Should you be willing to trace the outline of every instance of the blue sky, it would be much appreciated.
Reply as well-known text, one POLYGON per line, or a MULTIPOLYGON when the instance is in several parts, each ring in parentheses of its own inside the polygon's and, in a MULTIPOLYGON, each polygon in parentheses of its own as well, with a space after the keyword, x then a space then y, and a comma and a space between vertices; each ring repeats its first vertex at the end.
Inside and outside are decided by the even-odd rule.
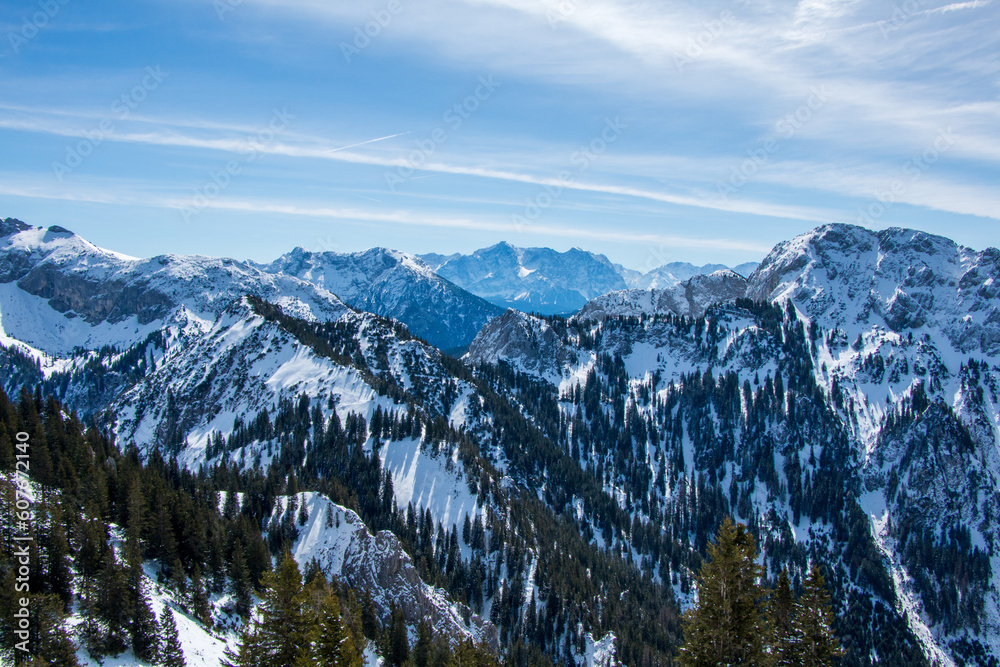
POLYGON ((381 245, 412 252, 467 252, 504 240, 520 246, 583 247, 642 271, 673 260, 735 263, 762 258, 773 244, 828 221, 855 222, 871 227, 907 226, 945 235, 974 248, 1000 245, 1000 5, 997 1, 873 3, 845 0, 663 2, 612 0, 139 0, 126 3, 74 0, 5 0, 0 12, 0 213, 38 225, 62 224, 103 246, 141 257, 173 251, 269 260, 298 245, 315 250, 353 251, 381 245))

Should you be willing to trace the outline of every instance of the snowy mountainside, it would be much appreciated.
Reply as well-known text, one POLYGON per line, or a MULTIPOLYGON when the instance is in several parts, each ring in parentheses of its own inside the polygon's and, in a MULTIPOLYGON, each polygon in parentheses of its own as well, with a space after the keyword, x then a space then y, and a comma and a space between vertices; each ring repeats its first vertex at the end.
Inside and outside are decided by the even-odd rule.
MULTIPOLYGON (((236 418, 246 421, 266 409, 275 410, 278 403, 308 397, 327 418, 335 409, 343 420, 352 412, 369 419, 377 407, 396 413, 400 408, 394 403, 407 394, 432 415, 447 416, 454 397, 461 393, 461 385, 441 368, 439 351, 408 336, 404 328, 372 315, 350 311, 334 322, 315 323, 329 333, 329 342, 315 341, 292 327, 308 324, 264 302, 245 299, 234 304, 213 323, 206 326, 176 326, 167 330, 161 350, 154 351, 155 367, 110 405, 116 421, 116 431, 125 442, 157 444, 178 452, 184 464, 194 467, 205 461, 211 434, 232 435, 236 418)), ((241 452, 241 456, 267 456, 258 450, 241 452)))
POLYGON ((167 255, 141 260, 102 249, 60 227, 36 228, 8 219, 2 225, 0 243, 0 324, 5 334, 50 356, 66 356, 78 349, 95 349, 108 344, 124 347, 137 343, 184 309, 190 316, 210 321, 235 300, 248 293, 271 300, 307 319, 334 319, 349 309, 331 292, 289 276, 268 274, 247 263, 224 258, 167 255))
POLYGON ((498 307, 438 276, 420 258, 397 251, 379 248, 357 253, 312 252, 297 248, 262 268, 273 274, 294 276, 333 292, 353 307, 405 322, 412 332, 444 350, 467 345, 484 324, 502 312, 498 307))
MULTIPOLYGON (((782 554, 781 536, 790 526, 795 544, 833 554, 849 552, 858 545, 830 542, 829 524, 870 535, 865 561, 852 560, 848 574, 837 575, 841 604, 861 590, 896 609, 895 631, 905 632, 927 658, 944 655, 957 664, 988 664, 987 656, 999 657, 1000 559, 996 554, 1000 508, 1000 421, 997 392, 1000 373, 990 328, 996 317, 992 273, 983 270, 997 251, 972 252, 943 239, 905 230, 876 233, 843 226, 829 226, 777 247, 750 280, 750 294, 785 305, 772 313, 748 300, 709 309, 705 319, 660 314, 651 297, 618 303, 612 313, 632 318, 522 319, 489 329, 469 347, 471 361, 496 360, 551 382, 559 393, 563 418, 600 434, 609 428, 597 406, 604 406, 613 439, 617 423, 648 419, 645 454, 653 481, 668 489, 664 503, 678 502, 671 467, 717 477, 731 511, 760 529, 782 554), (733 386, 737 410, 723 402, 701 416, 682 418, 683 408, 658 428, 659 412, 706 386, 708 370, 719 377, 709 387, 733 386), (830 436, 837 438, 838 488, 849 490, 835 515, 817 508, 804 510, 806 487, 815 495, 817 475, 830 473, 830 436), (754 433, 755 413, 768 404, 779 411, 762 442, 754 433), (746 486, 748 465, 760 481, 778 475, 764 495, 746 486), (879 564, 857 580, 857 564, 879 564), (679 436, 682 453, 671 454, 669 443, 679 436), (802 514, 816 514, 805 527, 802 514), (798 464, 788 457, 798 450, 798 464)), ((592 464, 594 435, 577 443, 578 427, 568 426, 567 449, 578 449, 585 465, 607 481, 627 498, 651 492, 636 471, 600 456, 592 464)), ((592 309, 600 313, 610 297, 601 297, 592 309)))
MULTIPOLYGON (((637 563, 672 551, 669 563, 662 563, 659 576, 672 583, 679 600, 689 599, 695 551, 707 540, 704 511, 734 515, 757 531, 772 577, 783 566, 798 572, 810 558, 821 557, 827 564, 843 633, 853 637, 848 647, 853 660, 869 653, 881 637, 893 636, 898 657, 911 661, 921 652, 915 633, 895 611, 899 596, 887 571, 881 569, 878 548, 858 501, 865 481, 847 428, 830 407, 815 399, 819 389, 814 380, 806 328, 779 309, 742 302, 738 307, 713 308, 706 320, 671 315, 548 323, 574 355, 561 374, 540 374, 558 395, 560 445, 585 468, 632 519, 631 535, 622 536, 622 549, 633 549, 637 563), (660 529, 680 541, 654 547, 660 529), (692 494, 708 505, 697 511, 690 505, 692 494), (871 600, 868 607, 859 607, 859 600, 871 600)), ((529 413, 544 417, 532 403, 522 403, 529 413)), ((529 367, 519 359, 503 360, 517 368, 529 367)), ((616 543, 616 538, 605 530, 601 539, 616 543)))
MULTIPOLYGON (((190 613, 181 608, 176 595, 165 586, 157 582, 154 573, 156 566, 149 563, 144 569, 143 586, 153 609, 162 622, 164 613, 171 613, 178 630, 178 637, 186 664, 191 667, 217 667, 223 663, 225 652, 235 638, 235 633, 212 632, 199 623, 190 613)), ((147 663, 137 658, 131 649, 116 656, 102 656, 99 660, 89 655, 85 647, 81 646, 75 656, 82 667, 146 667, 147 663)), ((76 614, 67 618, 67 625, 72 628, 80 629, 85 620, 76 614)), ((216 603, 221 596, 214 596, 216 603)))
MULTIPOLYGON (((193 475, 203 468, 225 481, 242 474, 257 494, 281 494, 281 510, 259 502, 273 557, 284 543, 341 567, 349 542, 336 532, 351 511, 368 525, 369 544, 398 545, 406 555, 388 559, 392 577, 361 579, 390 587, 410 577, 404 560, 425 584, 411 588, 414 609, 428 601, 459 634, 466 632, 466 608, 490 622, 513 660, 531 662, 531 655, 578 663, 611 654, 603 636, 626 665, 667 659, 680 637, 679 611, 693 599, 693 575, 721 518, 729 514, 748 524, 760 543, 768 579, 787 566, 795 580, 818 561, 831 587, 848 664, 926 664, 936 656, 969 666, 1000 658, 1000 562, 996 553, 1000 512, 1000 365, 990 337, 995 323, 993 251, 975 252, 917 232, 828 226, 777 247, 748 281, 729 271, 689 278, 671 288, 598 295, 577 317, 535 317, 510 309, 485 323, 461 363, 411 335, 403 325, 343 304, 332 289, 364 291, 365 280, 377 280, 403 304, 421 308, 421 290, 407 292, 409 279, 441 288, 430 300, 453 293, 418 260, 389 250, 358 254, 341 266, 326 254, 300 254, 301 264, 271 271, 251 263, 178 257, 137 260, 96 248, 61 228, 41 230, 7 219, 0 254, 0 363, 8 393, 36 386, 113 431, 122 448, 175 460, 193 475), (292 496, 308 506, 304 523, 287 511, 292 496), (455 602, 436 604, 438 586, 455 602)), ((363 570, 383 562, 377 554, 355 561, 363 570)))
POLYGON ((634 289, 609 293, 591 300, 574 316, 579 319, 602 319, 609 316, 630 316, 664 314, 674 314, 701 317, 709 306, 734 300, 745 295, 747 282, 742 276, 728 269, 723 269, 707 275, 698 274, 665 288, 634 289))
POLYGON ((961 246, 948 239, 912 230, 892 228, 877 232, 845 224, 826 225, 775 247, 750 278, 747 297, 758 300, 793 300, 804 313, 828 328, 841 327, 853 336, 877 323, 895 332, 940 333, 963 355, 987 354, 991 356, 1000 355, 1000 250, 992 248, 979 252, 961 246))

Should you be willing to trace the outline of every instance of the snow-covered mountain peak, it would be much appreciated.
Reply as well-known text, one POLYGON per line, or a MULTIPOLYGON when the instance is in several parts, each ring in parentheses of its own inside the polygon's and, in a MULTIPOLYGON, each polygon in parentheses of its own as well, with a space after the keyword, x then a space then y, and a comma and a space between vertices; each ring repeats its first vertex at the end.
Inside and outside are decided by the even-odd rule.
POLYGON ((7 220, 3 230, 11 232, 0 241, 0 327, 7 334, 49 355, 65 356, 77 348, 94 349, 107 345, 128 347, 144 339, 150 332, 170 323, 181 309, 201 320, 212 321, 233 302, 248 294, 274 301, 303 319, 336 319, 348 309, 332 292, 290 276, 269 274, 247 262, 224 258, 167 254, 142 260, 106 250, 61 227, 38 228, 7 220))
POLYGON ((896 331, 924 329, 942 332, 959 351, 980 350, 988 354, 1000 353, 1000 289, 991 278, 1000 271, 1000 252, 994 249, 978 252, 959 245, 949 239, 910 229, 894 228, 878 231, 845 224, 827 224, 775 247, 749 279, 748 296, 757 300, 793 300, 808 316, 816 318, 822 326, 861 330, 878 323, 896 331))
POLYGON ((518 248, 505 241, 490 247, 478 250, 471 254, 450 258, 435 269, 439 275, 501 307, 514 307, 522 311, 534 311, 550 314, 574 312, 590 299, 610 291, 627 288, 625 282, 618 270, 606 257, 575 248, 562 253, 548 248, 518 248))
POLYGON ((31 228, 31 226, 18 219, 8 217, 0 221, 0 237, 5 237, 31 228))
POLYGON ((102 265, 112 270, 116 270, 125 264, 138 261, 136 258, 99 247, 63 227, 54 225, 47 228, 35 227, 14 219, 8 218, 3 223, 0 233, 1 238, 0 253, 20 256, 13 262, 18 265, 22 265, 33 262, 45 261, 63 266, 90 267, 102 265))
POLYGON ((313 252, 298 248, 267 265, 260 265, 261 269, 273 275, 293 276, 335 294, 353 307, 403 321, 412 332, 445 349, 467 345, 485 322, 502 312, 498 308, 437 275, 421 258, 400 251, 383 248, 374 248, 356 253, 313 252))

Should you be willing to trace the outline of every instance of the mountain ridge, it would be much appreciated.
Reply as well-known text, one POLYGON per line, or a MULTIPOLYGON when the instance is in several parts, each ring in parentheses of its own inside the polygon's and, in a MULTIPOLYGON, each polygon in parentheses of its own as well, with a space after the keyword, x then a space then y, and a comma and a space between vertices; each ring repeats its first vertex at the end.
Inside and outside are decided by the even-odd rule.
MULTIPOLYGON (((610 637, 623 664, 640 664, 646 655, 665 662, 680 636, 676 620, 695 595, 695 575, 715 526, 728 514, 747 525, 761 547, 768 582, 784 568, 801 579, 810 563, 820 563, 832 594, 849 665, 874 665, 873 655, 900 664, 987 664, 1000 657, 1000 455, 1000 357, 990 338, 1000 310, 993 279, 997 250, 974 251, 914 230, 871 231, 850 226, 825 225, 777 246, 748 278, 727 270, 650 290, 623 290, 597 296, 573 316, 533 316, 510 308, 484 324, 459 362, 391 319, 350 307, 324 286, 329 274, 360 290, 380 267, 390 273, 386 286, 413 275, 448 289, 426 263, 380 248, 343 259, 294 249, 271 271, 236 260, 166 256, 144 260, 103 252, 61 228, 44 230, 5 220, 0 257, 0 360, 8 392, 30 402, 47 392, 103 427, 138 457, 168 457, 185 470, 234 471, 274 478, 273 489, 319 484, 364 517, 371 535, 390 527, 426 584, 432 578, 498 632, 500 646, 581 664, 599 636, 610 637), (121 288, 130 284, 150 287, 166 301, 139 302, 121 288)), ((269 512, 260 528, 274 550, 297 532, 295 512, 269 512)), ((326 526, 311 509, 302 525, 326 526)))

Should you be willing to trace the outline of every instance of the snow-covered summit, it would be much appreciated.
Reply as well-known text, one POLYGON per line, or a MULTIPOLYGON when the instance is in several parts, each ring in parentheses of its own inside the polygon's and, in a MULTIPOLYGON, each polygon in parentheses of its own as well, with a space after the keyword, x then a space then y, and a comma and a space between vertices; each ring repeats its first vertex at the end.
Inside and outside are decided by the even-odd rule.
POLYGON ((758 265, 753 262, 741 264, 731 269, 723 264, 708 264, 697 266, 687 262, 672 262, 656 268, 645 274, 639 274, 625 279, 629 287, 635 289, 661 289, 668 288, 697 276, 711 274, 719 271, 730 270, 744 277, 749 276, 758 265))
POLYGON ((568 350, 555 330, 544 320, 509 308, 503 315, 486 325, 472 343, 464 359, 470 364, 493 363, 504 360, 514 363, 526 371, 543 376, 554 374, 557 378, 563 366, 575 360, 575 354, 568 350))
POLYGON ((336 294, 351 306, 405 322, 412 332, 445 349, 467 345, 486 322, 502 312, 499 308, 464 290, 438 275, 419 257, 395 250, 376 248, 357 253, 311 252, 300 247, 261 268, 272 274, 292 276, 316 285, 336 294))
POLYGON ((501 306, 550 314, 574 312, 588 300, 610 291, 627 288, 618 268, 604 256, 575 248, 561 253, 548 248, 520 248, 504 242, 466 255, 450 258, 437 268, 438 274, 469 291, 501 306))
POLYGON ((1000 273, 1000 252, 995 247, 978 252, 941 237, 910 229, 893 228, 877 231, 845 224, 825 225, 775 247, 750 278, 747 295, 758 300, 790 300, 824 326, 865 329, 876 323, 895 331, 914 330, 941 331, 956 348, 967 353, 975 351, 992 355, 1000 352, 1000 287, 995 279, 1000 273))
MULTIPOLYGON (((603 295, 628 289, 667 289, 696 277, 731 269, 721 264, 708 264, 698 266, 685 262, 672 262, 643 273, 612 263, 606 256, 576 248, 561 252, 546 248, 522 248, 503 242, 468 254, 441 255, 433 253, 420 256, 434 271, 465 289, 503 307, 511 307, 524 312, 536 312, 544 314, 567 314, 578 310, 591 300, 603 295)), ((747 277, 756 267, 755 262, 736 266, 736 273, 747 277)))
POLYGON ((266 273, 249 263, 231 259, 200 256, 163 255, 147 259, 137 259, 99 247, 61 227, 39 228, 8 220, 2 230, 9 233, 0 240, 0 326, 5 333, 50 355, 65 355, 78 348, 93 349, 105 345, 130 346, 177 317, 179 312, 210 321, 219 316, 230 304, 248 294, 274 301, 305 319, 334 320, 349 309, 329 291, 292 276, 266 273))

